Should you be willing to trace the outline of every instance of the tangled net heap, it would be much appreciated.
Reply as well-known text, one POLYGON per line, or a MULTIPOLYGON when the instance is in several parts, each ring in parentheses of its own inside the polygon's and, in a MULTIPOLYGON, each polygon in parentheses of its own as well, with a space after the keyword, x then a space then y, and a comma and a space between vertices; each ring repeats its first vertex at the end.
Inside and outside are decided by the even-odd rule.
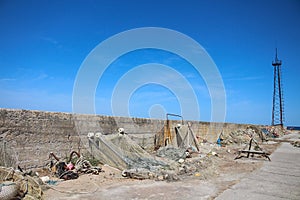
POLYGON ((30 200, 42 199, 42 190, 40 186, 39 179, 34 177, 31 177, 27 175, 17 171, 11 168, 0 167, 0 199, 3 200, 17 199, 30 200))

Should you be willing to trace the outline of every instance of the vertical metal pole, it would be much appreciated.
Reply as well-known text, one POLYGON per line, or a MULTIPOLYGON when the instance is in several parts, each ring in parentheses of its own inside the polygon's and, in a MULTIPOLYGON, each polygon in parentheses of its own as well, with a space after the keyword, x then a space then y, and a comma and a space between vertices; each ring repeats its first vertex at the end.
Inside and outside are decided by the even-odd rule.
POLYGON ((6 142, 4 139, 3 146, 3 151, 4 163, 4 167, 7 167, 6 158, 6 142))
POLYGON ((247 156, 248 159, 249 157, 251 148, 253 139, 252 137, 250 140, 247 156))
POLYGON ((283 114, 282 99, 281 86, 281 82, 280 75, 281 75, 280 73, 281 69, 280 71, 280 66, 278 66, 278 71, 277 69, 278 77, 278 85, 279 95, 280 111, 280 123, 282 127, 283 125, 283 114))

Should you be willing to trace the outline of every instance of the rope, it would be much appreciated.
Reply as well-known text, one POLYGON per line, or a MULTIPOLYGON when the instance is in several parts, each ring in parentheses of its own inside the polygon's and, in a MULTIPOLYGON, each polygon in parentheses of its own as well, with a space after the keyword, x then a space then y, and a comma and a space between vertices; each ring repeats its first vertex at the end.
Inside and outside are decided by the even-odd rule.
POLYGON ((11 178, 12 180, 15 172, 13 168, 10 168, 10 172, 8 173, 4 179, 4 181, 8 180, 8 176, 11 174, 12 174, 12 178, 11 178))
MULTIPOLYGON (((12 168, 7 169, 7 168, 0 168, 1 169, 1 173, 7 173, 3 181, 6 181, 1 184, 0 185, 0 192, 2 187, 3 190, 3 186, 15 186, 14 190, 16 190, 16 195, 21 198, 28 197, 36 197, 30 199, 41 199, 42 193, 42 189, 41 191, 40 185, 35 179, 29 176, 25 173, 19 173, 12 168), (12 181, 8 181, 6 180, 12 179, 12 181)), ((2 199, 1 196, 0 199, 2 199)), ((7 190, 10 188, 6 189, 7 190)))
MULTIPOLYGON (((8 182, 6 183, 2 183, 0 184, 0 188, 2 188, 4 186, 16 185, 16 183, 14 182, 8 182)), ((1 191, 1 190, 0 189, 0 191, 1 191)))

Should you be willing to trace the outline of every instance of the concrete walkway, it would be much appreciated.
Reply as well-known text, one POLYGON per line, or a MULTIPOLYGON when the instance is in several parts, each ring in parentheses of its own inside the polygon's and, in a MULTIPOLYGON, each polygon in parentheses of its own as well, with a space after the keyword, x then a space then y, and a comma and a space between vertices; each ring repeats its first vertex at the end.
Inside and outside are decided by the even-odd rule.
POLYGON ((240 180, 240 182, 230 188, 226 190, 222 193, 215 199, 220 200, 229 200, 236 199, 238 200, 243 199, 252 200, 262 199, 267 200, 272 199, 285 199, 300 200, 300 148, 294 147, 289 143, 282 143, 280 146, 270 157, 272 161, 264 163, 263 167, 240 180))

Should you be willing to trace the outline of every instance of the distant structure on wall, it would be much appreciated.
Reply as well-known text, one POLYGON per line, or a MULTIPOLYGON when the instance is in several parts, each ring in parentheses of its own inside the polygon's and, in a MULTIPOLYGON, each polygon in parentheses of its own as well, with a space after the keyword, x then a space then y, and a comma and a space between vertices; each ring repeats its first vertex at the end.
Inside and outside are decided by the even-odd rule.
POLYGON ((300 127, 298 126, 287 126, 287 130, 296 130, 300 131, 300 127))
POLYGON ((274 80, 273 99, 272 118, 272 125, 278 125, 283 126, 284 120, 284 103, 282 83, 281 70, 282 61, 278 59, 277 53, 277 49, 276 47, 276 52, 275 59, 272 63, 272 65, 274 68, 274 80))

